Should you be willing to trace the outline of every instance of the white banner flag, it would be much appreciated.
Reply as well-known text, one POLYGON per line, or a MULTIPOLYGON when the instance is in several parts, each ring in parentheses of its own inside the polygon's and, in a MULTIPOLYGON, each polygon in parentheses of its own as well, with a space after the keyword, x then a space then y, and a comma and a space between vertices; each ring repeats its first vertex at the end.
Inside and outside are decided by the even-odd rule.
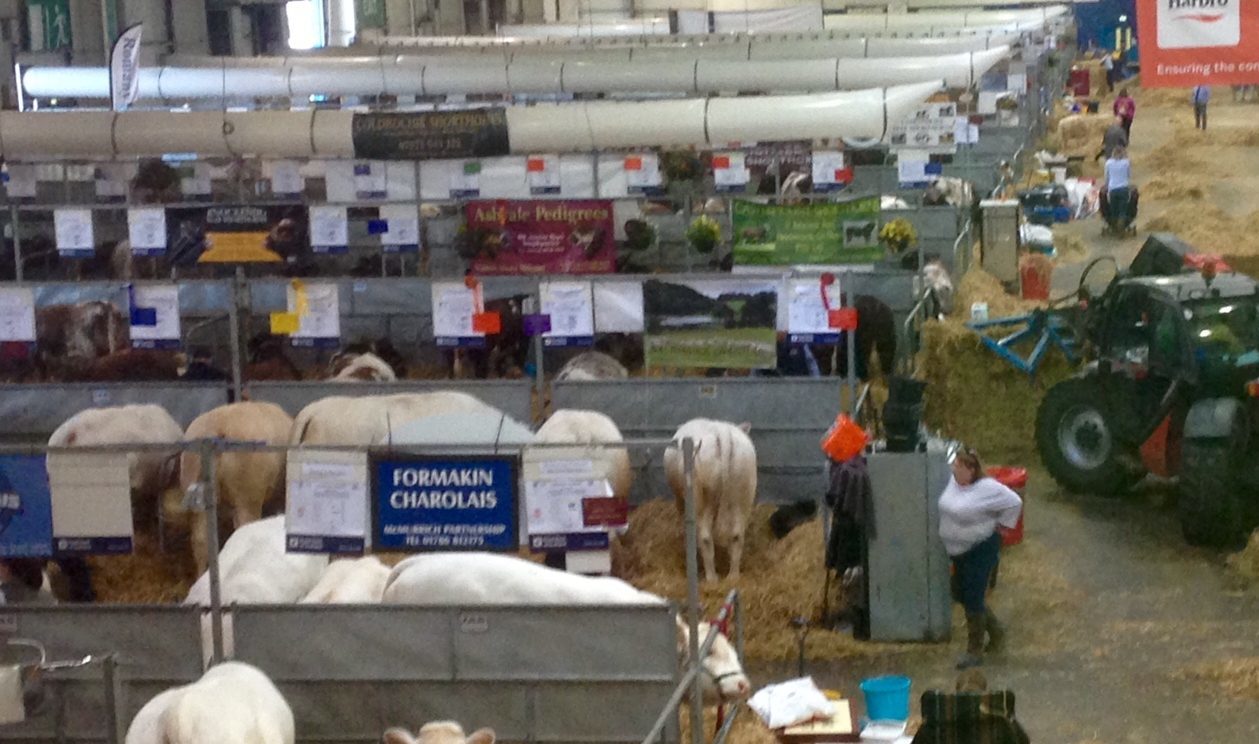
POLYGON ((139 91, 139 59, 142 24, 135 24, 121 33, 112 48, 110 60, 110 78, 112 107, 114 111, 123 111, 137 99, 139 91))

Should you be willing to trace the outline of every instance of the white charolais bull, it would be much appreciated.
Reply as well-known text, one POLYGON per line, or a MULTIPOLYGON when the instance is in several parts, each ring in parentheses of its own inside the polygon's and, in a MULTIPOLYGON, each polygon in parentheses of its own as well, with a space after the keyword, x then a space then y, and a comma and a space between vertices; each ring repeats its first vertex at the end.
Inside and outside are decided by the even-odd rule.
POLYGON ((718 579, 715 563, 715 546, 720 545, 729 553, 729 579, 738 581, 747 525, 754 505, 757 489, 757 457, 755 448, 748 434, 751 425, 704 419, 693 419, 680 426, 674 437, 679 446, 666 449, 664 456, 666 476, 680 511, 684 508, 685 476, 681 443, 686 438, 692 439, 695 447, 694 476, 694 492, 699 548, 707 581, 714 582, 718 579))
POLYGON ((424 416, 471 411, 493 411, 494 409, 474 396, 454 391, 436 391, 436 392, 357 397, 331 396, 313 402, 301 410, 295 419, 290 438, 290 445, 369 445, 390 441, 392 431, 404 424, 424 416))
MULTIPOLYGON (((150 404, 85 409, 65 421, 53 432, 48 441, 49 447, 81 447, 134 444, 175 444, 183 438, 183 430, 163 407, 150 404)), ((133 501, 138 516, 145 518, 155 514, 164 490, 175 485, 178 449, 173 448, 168 452, 136 452, 127 455, 133 501)), ((47 466, 50 473, 55 471, 66 455, 59 453, 48 453, 47 466)))
MULTIPOLYGON (((594 605, 663 604, 666 600, 656 595, 642 591, 619 579, 608 577, 589 577, 558 570, 518 558, 486 553, 436 553, 408 558, 394 567, 387 582, 382 601, 387 604, 430 606, 499 605, 594 605)), ((743 671, 738 655, 724 635, 718 635, 703 662, 701 675, 704 702, 713 704, 744 699, 750 692, 750 683, 743 671)), ((684 660, 689 647, 687 627, 678 619, 678 653, 684 660)), ((701 642, 708 632, 709 624, 700 623, 701 642)))
POLYGON ((361 558, 336 560, 329 563, 315 587, 301 599, 301 604, 361 604, 380 603, 391 569, 373 555, 361 558))
MULTIPOLYGON (((534 439, 534 443, 565 444, 622 444, 624 439, 619 429, 611 418, 597 411, 574 409, 561 409, 554 412, 538 430, 534 439)), ((628 500, 633 479, 628 452, 623 446, 591 449, 589 457, 605 464, 613 494, 617 499, 628 500)))
POLYGON ((382 738, 382 744, 495 744, 496 736, 491 728, 482 728, 467 736, 461 725, 453 721, 436 721, 425 724, 414 737, 410 732, 400 728, 392 728, 386 731, 382 738))
POLYGON ((292 711, 280 692, 266 675, 254 667, 240 662, 227 662, 211 668, 195 683, 165 691, 152 699, 140 710, 127 732, 125 744, 224 744, 231 742, 254 744, 295 744, 295 723, 292 711))
MULTIPOLYGON (((228 539, 219 555, 221 604, 225 607, 233 604, 271 604, 294 603, 307 595, 316 586, 329 562, 328 556, 286 552, 285 518, 282 514, 242 526, 228 539)), ((209 607, 211 603, 208 573, 203 573, 189 591, 184 603, 209 607)), ((209 619, 206 615, 202 625, 203 657, 209 659, 212 646, 209 619)), ((229 615, 224 615, 224 649, 230 654, 232 636, 229 615)))
POLYGON ((628 371, 624 365, 614 357, 599 351, 586 351, 574 357, 564 364, 555 377, 555 381, 591 381, 624 379, 628 378, 628 371))
MULTIPOLYGON (((284 451, 242 451, 224 452, 217 457, 215 476, 219 510, 230 514, 235 530, 260 519, 267 502, 283 504, 286 458, 284 451)), ((184 435, 187 440, 218 438, 235 441, 258 442, 273 446, 286 444, 292 427, 293 419, 276 404, 261 402, 239 402, 215 408, 195 418, 184 435)), ((207 560, 207 537, 204 511, 193 512, 193 548, 197 571, 204 572, 207 560)), ((185 451, 180 458, 181 487, 184 492, 201 478, 201 457, 196 451, 185 451)), ((164 507, 171 518, 183 507, 168 500, 164 507)))
POLYGON ((341 382, 357 382, 361 381, 376 382, 393 382, 397 380, 396 372, 390 365, 378 356, 369 352, 355 355, 347 354, 341 354, 334 358, 331 364, 331 380, 341 382))

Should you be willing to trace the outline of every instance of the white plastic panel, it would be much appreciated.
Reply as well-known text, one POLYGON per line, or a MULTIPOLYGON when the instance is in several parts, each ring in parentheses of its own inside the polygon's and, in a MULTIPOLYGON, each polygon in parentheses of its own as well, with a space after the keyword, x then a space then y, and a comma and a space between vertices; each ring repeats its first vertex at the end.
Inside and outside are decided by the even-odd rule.
POLYGON ((854 40, 800 40, 789 43, 753 43, 751 50, 751 60, 785 60, 808 59, 851 58, 865 57, 865 39, 854 40))
POLYGON ((480 195, 485 198, 526 199, 531 197, 526 177, 526 157, 504 157, 502 158, 486 158, 481 160, 480 195))
POLYGON ((634 49, 630 57, 635 63, 657 63, 663 61, 680 59, 733 60, 745 60, 749 59, 748 42, 731 43, 725 42, 713 42, 715 43, 674 46, 655 46, 634 49))
POLYGON ((110 82, 107 68, 101 67, 95 68, 34 67, 23 70, 22 82, 26 95, 39 98, 50 98, 75 96, 101 98, 109 97, 110 82))
POLYGON ((462 60, 456 63, 426 65, 424 77, 424 95, 500 93, 508 90, 507 73, 507 65, 495 60, 462 60))
POLYGON ((617 153, 599 153, 598 158, 598 197, 603 198, 615 198, 628 196, 628 185, 624 167, 624 155, 617 153))
POLYGON ((316 110, 314 114, 311 138, 314 144, 314 155, 326 158, 342 158, 353 157, 352 127, 353 113, 349 111, 335 110, 316 110))
MULTIPOLYGON (((698 64, 696 75, 698 93, 708 93, 722 91, 786 91, 803 92, 836 90, 836 60, 780 60, 736 62, 701 60, 698 64)), ((867 85, 850 87, 875 87, 867 85)))
POLYGON ((595 160, 593 155, 580 153, 579 154, 563 155, 560 158, 561 195, 567 198, 594 198, 598 196, 595 180, 595 160))
POLYGON ((417 199, 416 182, 416 163, 412 161, 387 161, 383 163, 386 173, 386 185, 387 199, 391 201, 413 201, 417 199))
POLYGON ((566 63, 563 70, 563 91, 568 93, 629 92, 694 92, 696 62, 688 60, 664 61, 647 64, 566 63))
POLYGON ((329 160, 324 162, 324 173, 326 197, 326 201, 333 204, 353 202, 357 200, 357 193, 354 174, 354 160, 329 160))
POLYGON ((451 174, 460 166, 462 161, 432 160, 419 163, 420 185, 420 201, 434 201, 450 199, 449 188, 451 174))
POLYGON ((311 153, 310 133, 314 111, 274 111, 228 112, 224 113, 224 137, 232 151, 241 155, 255 155, 264 154, 270 157, 309 157, 311 153))
POLYGON ((711 141, 720 143, 783 139, 779 133, 789 131, 794 139, 811 139, 846 137, 882 137, 885 132, 881 91, 860 91, 810 96, 782 96, 747 98, 713 98, 709 102, 708 130, 711 141))
POLYGON ((20 113, 13 111, 0 111, 0 145, 6 158, 19 159, 35 156, 92 156, 112 153, 111 127, 114 114, 110 112, 84 112, 72 114, 56 113, 20 113))
POLYGON ((289 93, 289 70, 281 68, 262 68, 250 69, 228 68, 223 71, 223 87, 229 98, 287 97, 289 93))
POLYGON ((369 91, 375 93, 384 90, 385 84, 380 59, 354 59, 304 62, 293 65, 289 85, 294 97, 307 97, 313 95, 329 95, 333 96, 362 94, 369 91))
POLYGON ((420 60, 405 58, 400 58, 393 61, 385 59, 383 67, 384 93, 391 95, 422 95, 423 87, 424 62, 420 60))
MULTIPOLYGON (((584 104, 594 141, 595 149, 654 145, 663 147, 702 144, 706 142, 704 117, 706 104, 704 99, 669 101, 647 101, 632 103, 600 102, 584 104)), ((564 135, 561 129, 555 134, 564 135)))
POLYGON ((193 152, 208 156, 224 156, 231 155, 224 138, 223 128, 224 112, 190 112, 130 111, 118 114, 114 130, 114 142, 117 154, 122 156, 193 152))

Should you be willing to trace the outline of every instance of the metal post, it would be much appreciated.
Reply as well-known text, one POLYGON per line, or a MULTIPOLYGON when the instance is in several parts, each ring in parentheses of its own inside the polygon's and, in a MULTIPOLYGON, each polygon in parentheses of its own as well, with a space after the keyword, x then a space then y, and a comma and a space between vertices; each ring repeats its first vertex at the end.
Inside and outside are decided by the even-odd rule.
MULTIPOLYGON (((533 337, 535 364, 535 388, 538 404, 538 409, 535 413, 535 422, 541 422, 545 414, 545 365, 544 361, 545 351, 545 345, 543 335, 539 333, 533 337)), ((541 314, 541 294, 539 290, 536 312, 541 314)))
POLYGON ((480 29, 482 36, 488 36, 490 32, 489 5, 488 0, 479 0, 480 29))
POLYGON ((233 400, 239 402, 243 400, 243 372, 241 330, 241 309, 245 307, 243 300, 244 296, 245 282, 243 274, 243 267, 238 266, 232 282, 231 302, 229 304, 229 336, 231 347, 232 387, 234 396, 233 400))
MULTIPOLYGON (((688 436, 681 441, 685 482, 685 517, 686 565, 689 605, 687 616, 689 631, 689 654, 690 664, 697 669, 702 663, 699 654, 700 641, 698 631, 700 609, 697 544, 697 533, 694 468, 695 462, 695 442, 688 436)), ((701 685, 699 675, 695 674, 691 681, 690 700, 690 712, 691 744, 703 744, 703 710, 701 685)))
POLYGON ((115 655, 109 654, 104 657, 102 670, 105 698, 105 703, 108 727, 107 734, 107 744, 120 744, 123 740, 124 734, 121 730, 122 721, 119 713, 119 709, 116 668, 117 662, 115 655))
MULTIPOLYGON (((857 393, 857 377, 856 373, 857 357, 855 339, 856 329, 845 331, 846 349, 848 362, 846 380, 849 394, 848 399, 848 411, 850 415, 855 417, 856 413, 857 393)), ((845 272, 844 280, 844 286, 849 286, 848 295, 851 299, 855 297, 852 291, 850 282, 853 272, 845 272)))
POLYGON ((216 474, 215 443, 209 439, 200 441, 202 500, 201 506, 206 523, 206 552, 208 564, 211 605, 211 630, 213 647, 211 666, 224 661, 224 648, 219 559, 216 474))
POLYGON ((15 204, 11 203, 10 207, 11 223, 13 238, 15 266, 15 280, 21 283, 24 279, 23 261, 22 257, 20 229, 20 212, 15 204))

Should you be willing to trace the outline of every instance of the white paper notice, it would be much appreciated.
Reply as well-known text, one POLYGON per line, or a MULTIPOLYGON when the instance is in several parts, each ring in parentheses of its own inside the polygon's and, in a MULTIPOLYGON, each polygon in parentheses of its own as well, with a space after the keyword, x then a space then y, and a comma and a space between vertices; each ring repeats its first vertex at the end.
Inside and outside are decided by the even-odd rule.
MULTIPOLYGON (((306 284, 307 312, 299 317, 298 331, 292 335, 295 345, 302 345, 302 340, 315 341, 337 341, 340 336, 340 321, 338 288, 336 284, 328 283, 306 284)), ((288 312, 298 312, 296 291, 291 285, 288 289, 288 312)))
POLYGON ((388 204, 379 207, 379 218, 387 222, 388 230, 380 235, 381 242, 387 252, 390 252, 390 247, 419 247, 420 241, 419 220, 415 206, 411 204, 388 204))
POLYGON ((843 151, 813 151, 812 156, 812 178, 815 190, 826 190, 845 183, 842 179, 846 174, 845 157, 843 151))
MULTIPOLYGON (((818 278, 794 278, 787 281, 788 295, 787 332, 793 335, 817 335, 836 334, 837 330, 830 327, 828 317, 828 309, 822 298, 822 286, 818 278)), ((840 284, 838 280, 827 288, 827 298, 830 304, 830 309, 838 309, 840 305, 840 284)))
POLYGON ((556 155, 534 155, 527 158, 526 163, 527 179, 531 195, 561 194, 560 158, 556 155))
MULTIPOLYGON (((959 144, 972 144, 976 141, 971 139, 971 126, 968 117, 958 116, 954 123, 954 135, 955 141, 959 144)), ((975 126, 976 135, 978 130, 975 126)))
POLYGON ((359 453, 325 452, 315 451, 289 452, 286 473, 287 484, 286 517, 287 544, 289 552, 362 553, 366 540, 366 518, 368 507, 368 485, 366 455, 359 453))
POLYGON ((91 256, 95 252, 92 211, 87 209, 54 209, 54 229, 57 249, 63 253, 86 255, 91 256))
POLYGON ((929 180, 925 171, 930 159, 923 153, 913 153, 906 151, 898 155, 898 181, 902 184, 912 184, 923 183, 929 180))
POLYGON ((38 179, 37 175, 38 171, 37 166, 26 164, 11 163, 6 166, 8 178, 6 190, 8 198, 36 198, 38 179))
POLYGON ((713 154, 713 163, 714 185, 720 190, 740 190, 747 185, 750 179, 750 173, 746 166, 745 154, 741 152, 720 152, 713 154))
POLYGON ((212 173, 208 164, 202 163, 193 163, 192 176, 181 178, 181 193, 187 196, 208 196, 212 194, 212 173))
POLYGON ((1007 78, 1007 89, 1012 92, 1021 94, 1027 91, 1027 78, 1026 74, 1022 74, 1010 73, 1007 78))
POLYGON ((133 254, 143 256, 160 255, 165 252, 167 244, 166 214, 164 208, 128 208, 128 234, 133 254))
POLYGON ((659 156, 655 153, 643 153, 626 156, 623 162, 629 194, 655 191, 664 185, 659 164, 659 156))
POLYGON ((29 288, 18 287, 16 288, 0 288, 0 341, 11 342, 36 342, 35 304, 33 290, 29 288))
POLYGON ((451 198, 467 198, 479 196, 480 192, 481 162, 477 161, 466 161, 460 166, 454 167, 450 173, 449 191, 451 198))
POLYGON ((354 163, 353 170, 356 198, 361 199, 384 199, 387 194, 387 171, 385 163, 377 161, 359 161, 354 163))
POLYGON ((347 211, 345 207, 322 205, 309 207, 310 238, 313 251, 317 253, 331 253, 344 251, 349 245, 347 211))
POLYGON ((551 330, 544 334, 544 338, 592 338, 594 334, 594 314, 592 286, 590 282, 543 282, 540 287, 542 313, 550 316, 551 330))
POLYGON ((179 290, 177 285, 136 285, 133 291, 135 308, 155 309, 156 323, 152 325, 147 324, 135 325, 134 312, 130 332, 133 348, 158 349, 179 348, 181 341, 181 332, 179 310, 179 290))
POLYGON ((582 501, 588 498, 607 498, 613 495, 609 482, 605 479, 540 479, 527 481, 525 491, 527 514, 527 529, 529 535, 564 534, 607 531, 607 527, 602 525, 588 527, 584 524, 582 501))
POLYGON ((271 183, 271 190, 272 194, 289 195, 302 194, 305 190, 305 182, 300 170, 300 162, 283 160, 266 163, 266 170, 271 183))
POLYGON ((643 292, 641 282, 596 282, 593 293, 594 299, 595 331, 601 333, 642 333, 645 327, 643 304, 643 292))
POLYGON ((432 308, 434 337, 439 339, 446 338, 466 338, 483 336, 484 334, 473 331, 472 318, 475 311, 475 296, 474 291, 461 282, 432 282, 432 308))
POLYGON ((86 453, 58 452, 48 454, 47 465, 51 498, 54 545, 58 553, 81 554, 104 553, 130 553, 132 548, 133 524, 131 505, 131 486, 128 457, 125 453, 86 453))

